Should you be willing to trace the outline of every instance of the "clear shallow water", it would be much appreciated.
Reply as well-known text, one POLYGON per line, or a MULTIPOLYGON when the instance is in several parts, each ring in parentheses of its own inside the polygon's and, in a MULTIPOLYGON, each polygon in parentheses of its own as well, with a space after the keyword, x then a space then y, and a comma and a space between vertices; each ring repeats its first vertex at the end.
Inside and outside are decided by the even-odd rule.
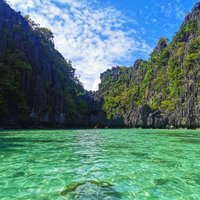
POLYGON ((116 129, 114 130, 55 130, 45 131, 41 130, 21 131, 0 131, 0 199, 10 200, 17 199, 41 199, 48 200, 52 199, 91 200, 115 200, 122 199, 126 200, 139 199, 143 200, 147 199, 196 200, 200 198, 200 131, 172 130, 153 130, 131 129, 116 129))

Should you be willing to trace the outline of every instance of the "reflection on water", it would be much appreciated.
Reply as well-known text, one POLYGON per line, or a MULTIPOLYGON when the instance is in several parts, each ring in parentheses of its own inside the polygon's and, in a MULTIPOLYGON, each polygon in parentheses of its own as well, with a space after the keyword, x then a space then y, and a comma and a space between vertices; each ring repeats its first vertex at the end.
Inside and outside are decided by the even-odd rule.
POLYGON ((37 130, 27 131, 0 131, 0 199, 10 200, 17 199, 72 199, 83 200, 122 199, 126 200, 139 199, 199 199, 200 193, 200 162, 199 158, 200 150, 200 131, 174 130, 154 130, 132 129, 111 129, 109 130, 52 130, 41 131, 37 130))

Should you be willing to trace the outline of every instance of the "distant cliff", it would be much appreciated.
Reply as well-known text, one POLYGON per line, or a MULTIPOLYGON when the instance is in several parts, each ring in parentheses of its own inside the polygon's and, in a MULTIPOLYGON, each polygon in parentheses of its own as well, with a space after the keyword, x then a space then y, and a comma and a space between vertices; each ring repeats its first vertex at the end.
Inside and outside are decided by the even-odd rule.
POLYGON ((125 126, 134 127, 151 127, 155 128, 178 127, 184 127, 191 128, 200 127, 200 3, 197 3, 193 9, 192 12, 187 15, 182 25, 170 43, 166 38, 161 38, 151 55, 149 61, 137 60, 132 68, 118 67, 108 70, 101 75, 101 81, 99 93, 103 97, 104 101, 103 108, 108 118, 112 119, 121 118, 125 126))

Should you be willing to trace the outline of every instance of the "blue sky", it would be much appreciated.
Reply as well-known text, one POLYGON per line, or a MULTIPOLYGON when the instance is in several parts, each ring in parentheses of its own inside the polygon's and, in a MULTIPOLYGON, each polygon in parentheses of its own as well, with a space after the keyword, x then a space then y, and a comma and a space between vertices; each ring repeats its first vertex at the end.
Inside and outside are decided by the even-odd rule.
POLYGON ((20 11, 24 15, 29 14, 31 18, 42 26, 50 28, 54 34, 54 40, 56 48, 61 52, 66 59, 72 60, 78 76, 83 83, 86 89, 96 90, 98 87, 100 73, 114 66, 119 65, 132 66, 135 60, 140 58, 147 59, 152 50, 160 37, 166 37, 171 39, 182 23, 186 12, 191 10, 197 1, 193 0, 142 0, 138 1, 134 0, 48 0, 9 0, 10 4, 15 10, 20 11))
MULTIPOLYGON (((124 15, 130 18, 135 20, 135 23, 130 23, 128 27, 134 29, 138 32, 136 34, 143 39, 153 48, 156 44, 156 43, 161 36, 166 37, 171 40, 179 28, 184 19, 185 13, 191 10, 197 1, 195 0, 147 0, 149 1, 143 0, 138 1, 132 0, 113 0, 111 1, 107 1, 118 9, 122 11, 124 15)), ((149 56, 146 54, 135 54, 134 58, 135 57, 141 57, 146 58, 149 56)))

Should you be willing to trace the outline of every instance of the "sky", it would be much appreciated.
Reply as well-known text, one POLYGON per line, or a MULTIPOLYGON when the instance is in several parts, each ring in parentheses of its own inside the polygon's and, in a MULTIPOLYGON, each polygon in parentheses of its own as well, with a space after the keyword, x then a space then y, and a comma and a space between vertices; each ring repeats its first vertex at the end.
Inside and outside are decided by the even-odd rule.
POLYGON ((21 11, 22 15, 30 15, 31 19, 40 24, 41 27, 49 28, 54 34, 54 41, 56 49, 61 52, 65 59, 72 61, 73 66, 76 70, 76 74, 87 90, 97 90, 100 82, 100 74, 116 65, 131 67, 136 59, 148 59, 149 55, 155 46, 160 37, 165 37, 171 40, 174 35, 178 30, 187 12, 190 11, 197 1, 195 0, 105 0, 9 0, 8 3, 17 11, 21 11))

